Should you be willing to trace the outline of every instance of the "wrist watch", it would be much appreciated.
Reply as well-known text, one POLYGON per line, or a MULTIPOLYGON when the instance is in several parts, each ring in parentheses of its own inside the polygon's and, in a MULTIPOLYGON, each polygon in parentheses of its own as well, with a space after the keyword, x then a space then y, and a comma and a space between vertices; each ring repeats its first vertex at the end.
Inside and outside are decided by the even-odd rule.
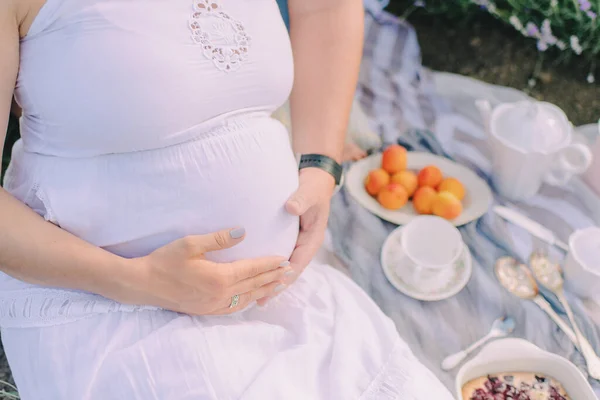
POLYGON ((332 175, 335 181, 336 188, 334 193, 338 191, 343 184, 343 179, 344 175, 342 166, 334 159, 328 156, 317 154, 302 154, 300 155, 296 155, 299 170, 310 167, 322 169, 332 175))

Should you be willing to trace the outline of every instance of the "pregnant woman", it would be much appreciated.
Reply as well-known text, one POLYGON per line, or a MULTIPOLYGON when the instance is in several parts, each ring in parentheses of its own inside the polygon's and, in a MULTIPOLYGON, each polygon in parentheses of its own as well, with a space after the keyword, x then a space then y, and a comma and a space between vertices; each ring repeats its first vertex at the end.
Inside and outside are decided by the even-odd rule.
POLYGON ((309 264, 324 235, 330 197, 334 190, 346 121, 357 76, 362 36, 362 7, 358 0, 295 0, 290 3, 291 42, 274 0, 5 0, 0 10, 0 126, 4 132, 13 95, 21 109, 21 140, 16 143, 0 197, 0 321, 3 344, 23 400, 49 400, 324 399, 451 399, 449 393, 413 356, 391 323, 355 284, 328 266, 309 264), (283 126, 269 115, 286 100, 292 88, 293 149, 283 126), (300 170, 294 154, 304 154, 300 170))

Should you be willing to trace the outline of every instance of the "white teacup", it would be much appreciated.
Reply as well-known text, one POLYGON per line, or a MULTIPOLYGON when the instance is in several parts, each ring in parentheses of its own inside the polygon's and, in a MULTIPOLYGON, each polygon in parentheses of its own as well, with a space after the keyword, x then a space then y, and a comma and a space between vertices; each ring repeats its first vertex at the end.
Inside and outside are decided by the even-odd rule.
POLYGON ((567 287, 579 296, 587 298, 596 297, 600 298, 600 227, 590 227, 576 231, 569 237, 569 250, 564 263, 564 272, 567 287))
POLYGON ((447 286, 450 282, 454 274, 454 268, 465 247, 460 233, 456 227, 445 219, 435 216, 418 216, 402 228, 401 243, 402 249, 405 256, 403 262, 396 269, 396 273, 408 284, 428 293, 435 292, 447 286))

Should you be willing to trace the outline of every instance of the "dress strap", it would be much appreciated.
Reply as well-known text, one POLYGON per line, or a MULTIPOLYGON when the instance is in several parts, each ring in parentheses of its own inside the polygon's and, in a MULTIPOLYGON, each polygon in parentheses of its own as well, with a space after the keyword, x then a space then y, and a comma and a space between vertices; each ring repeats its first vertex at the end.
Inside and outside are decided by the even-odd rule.
POLYGON ((73 2, 70 0, 46 0, 43 6, 41 7, 33 21, 26 36, 21 41, 25 41, 33 38, 46 30, 56 21, 66 5, 73 2))

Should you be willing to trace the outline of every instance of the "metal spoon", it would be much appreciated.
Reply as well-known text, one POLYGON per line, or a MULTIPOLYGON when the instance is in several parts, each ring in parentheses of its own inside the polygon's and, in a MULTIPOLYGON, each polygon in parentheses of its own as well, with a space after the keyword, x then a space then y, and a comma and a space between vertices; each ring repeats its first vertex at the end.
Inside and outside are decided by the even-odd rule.
POLYGON ((600 361, 594 352, 588 352, 581 345, 585 338, 581 332, 576 322, 571 308, 564 293, 564 280, 562 276, 562 272, 559 265, 553 262, 544 254, 540 252, 535 252, 530 257, 530 266, 537 280, 545 287, 552 291, 557 297, 565 309, 566 313, 571 324, 574 332, 582 354, 585 359, 590 375, 600 378, 600 361))
MULTIPOLYGON (((585 338, 579 342, 576 335, 566 322, 556 313, 552 307, 540 294, 535 280, 527 267, 511 257, 503 257, 498 259, 495 265, 495 273, 502 286, 514 295, 520 298, 532 301, 548 314, 549 316, 583 354, 584 352, 597 360, 599 360, 593 348, 585 338)), ((589 374, 595 379, 600 380, 600 374, 596 374, 597 371, 588 370, 589 374)))
POLYGON ((447 371, 453 369, 458 365, 472 352, 492 338, 497 338, 506 336, 514 331, 515 325, 515 320, 511 317, 504 316, 493 321, 492 327, 489 333, 475 342, 467 348, 451 355, 447 357, 443 360, 441 365, 442 369, 447 371))

